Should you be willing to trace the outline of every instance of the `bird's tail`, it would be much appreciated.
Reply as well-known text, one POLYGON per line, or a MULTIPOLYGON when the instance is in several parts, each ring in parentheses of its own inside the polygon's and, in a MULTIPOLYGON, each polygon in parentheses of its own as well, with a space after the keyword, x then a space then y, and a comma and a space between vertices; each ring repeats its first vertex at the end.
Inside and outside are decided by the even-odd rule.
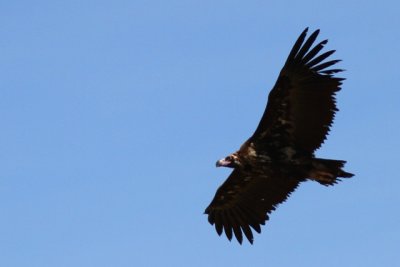
POLYGON ((337 160, 325 159, 315 158, 312 162, 312 167, 309 173, 309 177, 323 185, 327 186, 336 184, 340 179, 338 178, 351 178, 354 174, 346 172, 342 169, 346 161, 341 160, 337 160))

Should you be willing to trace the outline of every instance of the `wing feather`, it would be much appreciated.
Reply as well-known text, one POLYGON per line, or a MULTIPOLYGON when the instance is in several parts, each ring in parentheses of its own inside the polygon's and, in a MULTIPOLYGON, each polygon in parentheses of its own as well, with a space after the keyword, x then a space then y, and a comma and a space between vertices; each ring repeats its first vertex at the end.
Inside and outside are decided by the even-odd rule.
POLYGON ((221 235, 223 231, 223 222, 221 218, 222 218, 221 213, 214 213, 213 216, 215 220, 215 227, 218 234, 219 235, 221 235))
POLYGON ((229 219, 229 216, 228 211, 230 210, 224 210, 221 212, 224 231, 228 239, 231 240, 232 238, 232 225, 229 219))
POLYGON ((242 232, 238 222, 238 216, 234 214, 234 209, 229 209, 225 211, 229 220, 234 234, 239 243, 241 244, 243 240, 242 232))
POLYGON ((320 30, 316 30, 315 32, 311 34, 311 35, 304 44, 301 48, 299 52, 296 55, 295 59, 298 60, 303 60, 303 59, 305 55, 309 50, 316 39, 318 35, 320 30))
POLYGON ((318 64, 330 56, 334 53, 335 53, 335 50, 331 50, 329 51, 328 51, 324 53, 310 61, 311 62, 306 61, 304 62, 308 62, 306 64, 307 67, 311 68, 317 64, 318 64))
POLYGON ((327 68, 341 61, 342 60, 331 60, 333 61, 329 61, 316 66, 311 69, 314 71, 319 71, 327 68))
POLYGON ((240 207, 242 206, 238 202, 237 207, 241 212, 242 216, 241 218, 244 220, 244 224, 247 224, 253 228, 257 233, 261 233, 261 229, 260 225, 263 225, 263 221, 256 218, 258 217, 253 214, 255 213, 250 212, 250 210, 240 207))
POLYGON ((237 240, 238 238, 239 243, 242 243, 242 230, 243 232, 250 243, 253 243, 253 235, 251 230, 248 224, 246 224, 244 219, 243 218, 243 214, 239 212, 238 208, 237 207, 233 207, 231 211, 233 217, 236 218, 237 221, 240 227, 238 230, 239 230, 236 235, 235 233, 237 240), (238 237, 239 235, 239 239, 238 237))
POLYGON ((308 31, 308 26, 301 34, 298 38, 289 54, 288 59, 295 58, 296 55, 302 44, 303 43, 308 31))
POLYGON ((304 62, 308 62, 318 54, 323 48, 326 44, 327 44, 328 40, 324 40, 319 43, 309 52, 307 54, 303 59, 304 62))

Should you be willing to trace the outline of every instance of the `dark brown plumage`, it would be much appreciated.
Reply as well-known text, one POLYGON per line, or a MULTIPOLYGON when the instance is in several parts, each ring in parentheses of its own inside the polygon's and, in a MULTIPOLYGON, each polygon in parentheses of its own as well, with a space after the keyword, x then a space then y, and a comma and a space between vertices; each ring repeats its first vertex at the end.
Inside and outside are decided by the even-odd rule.
POLYGON ((224 232, 230 241, 234 235, 241 244, 244 236, 253 244, 253 231, 260 233, 261 227, 269 218, 269 214, 293 192, 302 181, 313 180, 325 185, 334 185, 340 178, 348 178, 354 175, 341 169, 346 161, 315 158, 314 153, 325 140, 337 110, 335 99, 335 95, 340 89, 343 79, 333 75, 343 70, 328 68, 336 64, 339 60, 325 61, 335 50, 320 53, 327 41, 323 41, 312 47, 319 33, 319 29, 306 38, 308 27, 301 34, 294 45, 281 72, 275 85, 269 94, 267 106, 259 124, 252 136, 242 145, 238 151, 217 162, 217 166, 229 167, 234 169, 228 178, 218 189, 214 198, 205 211, 211 224, 215 225, 216 231, 220 235, 224 232))

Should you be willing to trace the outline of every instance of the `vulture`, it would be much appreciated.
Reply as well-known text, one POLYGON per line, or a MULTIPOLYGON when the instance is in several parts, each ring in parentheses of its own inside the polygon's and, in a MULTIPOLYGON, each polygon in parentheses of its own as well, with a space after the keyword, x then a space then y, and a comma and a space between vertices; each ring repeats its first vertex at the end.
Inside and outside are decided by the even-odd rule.
POLYGON ((310 180, 325 186, 335 185, 342 178, 351 178, 353 174, 342 170, 346 161, 338 160, 317 158, 314 153, 322 144, 326 138, 337 110, 335 96, 341 88, 343 79, 334 75, 344 70, 332 67, 341 60, 327 60, 336 50, 321 52, 328 41, 324 40, 314 45, 320 30, 315 31, 307 38, 308 27, 300 35, 292 48, 275 84, 269 94, 267 104, 263 115, 254 133, 247 141, 243 143, 239 150, 216 162, 216 166, 228 167, 233 169, 226 181, 219 187, 213 199, 204 213, 208 215, 208 220, 211 225, 215 225, 216 232, 220 235, 224 232, 230 241, 234 235, 241 245, 244 237, 253 245, 253 232, 261 233, 261 227, 269 218, 270 213, 289 197, 301 183, 310 180))

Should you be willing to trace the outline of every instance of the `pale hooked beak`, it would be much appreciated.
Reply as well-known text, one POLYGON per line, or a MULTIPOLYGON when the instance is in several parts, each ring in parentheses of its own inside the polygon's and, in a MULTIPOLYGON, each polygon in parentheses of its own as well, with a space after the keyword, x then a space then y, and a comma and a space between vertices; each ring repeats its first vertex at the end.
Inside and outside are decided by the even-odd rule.
POLYGON ((226 167, 230 165, 231 163, 231 161, 229 161, 224 158, 219 160, 216 162, 216 167, 226 167))

